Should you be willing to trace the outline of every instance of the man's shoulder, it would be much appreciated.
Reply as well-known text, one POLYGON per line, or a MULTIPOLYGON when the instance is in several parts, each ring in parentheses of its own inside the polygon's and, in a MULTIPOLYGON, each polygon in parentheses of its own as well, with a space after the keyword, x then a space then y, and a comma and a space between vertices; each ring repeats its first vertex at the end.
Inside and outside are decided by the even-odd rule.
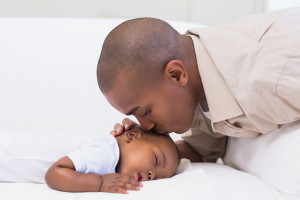
POLYGON ((295 16, 300 15, 300 8, 290 8, 288 9, 284 9, 275 11, 260 13, 252 15, 247 16, 240 19, 231 23, 220 25, 219 26, 204 28, 206 27, 198 27, 192 28, 187 31, 187 34, 191 34, 199 36, 205 39, 208 38, 214 38, 214 35, 226 35, 234 33, 242 34, 246 37, 255 41, 259 41, 262 36, 269 30, 272 25, 278 21, 286 20, 293 21, 289 16, 295 16))
POLYGON ((253 92, 265 92, 276 93, 276 85, 280 74, 288 58, 298 47, 297 41, 299 41, 300 28, 294 24, 300 24, 300 8, 286 9, 273 12, 265 13, 247 17, 234 23, 212 28, 201 28, 191 29, 189 33, 194 35, 198 35, 199 39, 193 41, 201 43, 205 50, 209 55, 207 59, 211 59, 228 86, 239 92, 243 91, 248 93, 253 92))

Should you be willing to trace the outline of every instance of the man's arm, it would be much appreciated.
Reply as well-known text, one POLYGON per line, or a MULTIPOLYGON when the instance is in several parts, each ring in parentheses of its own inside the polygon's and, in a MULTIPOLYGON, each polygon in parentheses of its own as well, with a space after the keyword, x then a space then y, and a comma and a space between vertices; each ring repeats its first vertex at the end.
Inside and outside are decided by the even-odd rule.
POLYGON ((222 158, 225 155, 227 143, 227 136, 222 135, 217 133, 214 133, 214 137, 208 133, 203 131, 199 128, 194 128, 189 130, 191 134, 188 134, 182 136, 182 137, 187 144, 188 144, 200 155, 203 162, 213 162, 215 163, 218 158, 222 158))
POLYGON ((183 140, 179 140, 175 142, 178 148, 180 156, 180 160, 182 158, 186 158, 190 160, 192 162, 203 162, 203 161, 200 154, 198 154, 198 153, 193 147, 183 140))
POLYGON ((104 175, 95 174, 91 174, 76 172, 75 167, 71 159, 65 156, 52 165, 47 172, 45 176, 46 183, 50 188, 62 191, 73 192, 102 192, 123 193, 127 193, 126 189, 127 190, 139 190, 140 183, 132 177, 128 175, 118 174, 116 173, 104 175))

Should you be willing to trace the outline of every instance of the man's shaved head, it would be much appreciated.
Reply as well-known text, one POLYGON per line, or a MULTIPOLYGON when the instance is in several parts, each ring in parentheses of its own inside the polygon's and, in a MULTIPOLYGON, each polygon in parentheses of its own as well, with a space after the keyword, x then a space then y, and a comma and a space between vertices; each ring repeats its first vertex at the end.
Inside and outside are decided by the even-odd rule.
POLYGON ((98 83, 101 90, 105 97, 112 106, 123 114, 135 116, 144 130, 153 130, 158 133, 164 134, 172 132, 182 133, 187 131, 191 127, 195 114, 195 110, 201 100, 205 98, 198 68, 196 56, 192 39, 190 36, 180 34, 167 23, 159 19, 147 18, 140 18, 127 21, 119 25, 109 33, 104 42, 98 64, 97 73, 98 83))
POLYGON ((104 42, 98 63, 97 72, 98 83, 101 90, 104 93, 108 92, 114 86, 116 78, 121 75, 125 75, 129 78, 135 77, 136 80, 133 80, 132 84, 136 84, 141 80, 145 83, 154 83, 159 81, 162 76, 164 68, 170 60, 180 59, 180 34, 172 27, 167 23, 161 20, 152 18, 139 18, 126 21, 115 28, 109 33, 104 42))

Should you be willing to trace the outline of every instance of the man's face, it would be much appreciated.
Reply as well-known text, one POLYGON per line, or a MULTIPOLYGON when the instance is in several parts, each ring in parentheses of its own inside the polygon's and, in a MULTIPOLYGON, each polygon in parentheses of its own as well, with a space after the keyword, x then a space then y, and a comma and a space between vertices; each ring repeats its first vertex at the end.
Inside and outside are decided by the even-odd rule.
POLYGON ((124 145, 121 149, 121 153, 119 162, 117 168, 117 173, 127 174, 135 178, 140 182, 145 181, 159 179, 172 177, 176 172, 179 162, 179 157, 177 149, 175 144, 169 136, 165 135, 154 135, 148 133, 141 137, 124 145))
POLYGON ((134 85, 129 78, 124 76, 119 76, 116 81, 116 83, 112 90, 104 94, 111 105, 121 112, 127 115, 134 115, 145 130, 153 129, 157 133, 165 134, 173 132, 180 133, 184 133, 190 128, 193 121, 195 110, 197 103, 193 97, 190 90, 171 81, 167 80, 163 80, 158 83, 152 84, 144 84, 141 82, 135 81, 134 85))

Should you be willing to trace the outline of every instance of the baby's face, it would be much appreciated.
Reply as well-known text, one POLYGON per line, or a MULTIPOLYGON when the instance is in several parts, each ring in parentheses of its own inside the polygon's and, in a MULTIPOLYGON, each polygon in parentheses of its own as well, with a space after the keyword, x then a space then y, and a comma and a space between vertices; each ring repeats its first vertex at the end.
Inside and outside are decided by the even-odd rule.
POLYGON ((125 145, 121 150, 120 160, 117 169, 117 173, 127 174, 132 176, 136 178, 139 182, 144 181, 166 178, 172 177, 175 173, 177 169, 179 161, 178 152, 175 144, 171 138, 166 135, 149 134, 145 134, 140 138, 135 140, 125 145))

